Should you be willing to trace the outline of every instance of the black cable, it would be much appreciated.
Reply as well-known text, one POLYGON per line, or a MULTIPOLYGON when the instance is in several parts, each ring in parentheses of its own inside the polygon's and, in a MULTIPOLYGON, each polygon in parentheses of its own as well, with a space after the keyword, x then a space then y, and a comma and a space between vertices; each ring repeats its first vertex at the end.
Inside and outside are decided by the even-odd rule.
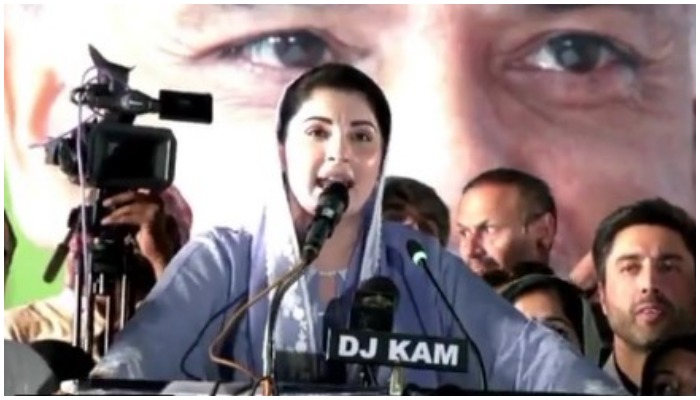
POLYGON ((221 384, 221 381, 216 381, 212 389, 209 394, 209 396, 216 396, 218 391, 221 384))
POLYGON ((226 304, 214 314, 212 315, 198 334, 195 340, 185 353, 182 358, 180 364, 180 369, 182 373, 192 380, 198 380, 202 381, 204 378, 197 377, 192 374, 187 370, 186 366, 186 362, 190 355, 202 338, 204 334, 209 327, 211 323, 247 296, 247 293, 243 293, 232 301, 226 304))
POLYGON ((437 291, 442 301, 445 305, 469 344, 472 348, 477 357, 480 369, 481 387, 481 391, 488 391, 488 387, 485 368, 482 355, 463 324, 453 307, 450 303, 427 264, 427 254, 420 244, 416 241, 411 239, 407 243, 408 252, 415 264, 425 271, 434 287, 437 291))

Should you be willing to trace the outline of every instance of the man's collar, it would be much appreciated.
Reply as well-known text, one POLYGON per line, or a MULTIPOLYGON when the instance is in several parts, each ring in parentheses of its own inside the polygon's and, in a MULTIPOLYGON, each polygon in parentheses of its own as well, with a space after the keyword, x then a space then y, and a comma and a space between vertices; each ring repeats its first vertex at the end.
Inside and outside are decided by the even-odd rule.
POLYGON ((632 395, 638 395, 640 390, 639 386, 636 385, 619 367, 615 359, 614 350, 608 359, 603 368, 603 370, 620 384, 632 395))

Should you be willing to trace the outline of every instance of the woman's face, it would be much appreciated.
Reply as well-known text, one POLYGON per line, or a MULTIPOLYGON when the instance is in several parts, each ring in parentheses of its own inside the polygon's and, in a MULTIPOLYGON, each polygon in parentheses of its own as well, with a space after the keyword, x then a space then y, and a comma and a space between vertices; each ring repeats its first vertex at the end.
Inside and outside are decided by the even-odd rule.
POLYGON ((310 214, 314 213, 320 193, 329 182, 340 181, 349 187, 349 203, 346 215, 358 214, 372 193, 378 180, 382 163, 382 138, 376 118, 364 96, 360 93, 320 88, 313 91, 288 124, 286 141, 283 146, 282 161, 286 171, 291 191, 302 208, 310 214))
POLYGON ((657 395, 666 396, 670 395, 695 396, 696 371, 695 373, 695 353, 680 349, 675 349, 662 357, 654 368, 654 372, 652 380, 652 395, 657 395))
POLYGON ((517 298, 513 306, 529 319, 537 321, 551 329, 573 344, 576 349, 581 349, 581 340, 575 330, 573 323, 569 318, 564 311, 564 306, 561 298, 554 289, 540 289, 527 292, 517 298))

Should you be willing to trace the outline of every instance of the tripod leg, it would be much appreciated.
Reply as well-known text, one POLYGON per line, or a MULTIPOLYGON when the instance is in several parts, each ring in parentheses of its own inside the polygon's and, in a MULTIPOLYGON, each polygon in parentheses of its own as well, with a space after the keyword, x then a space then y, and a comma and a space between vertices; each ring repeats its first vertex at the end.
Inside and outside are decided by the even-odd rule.
POLYGON ((127 322, 130 317, 131 311, 129 301, 130 297, 130 293, 129 280, 126 274, 122 274, 121 279, 121 284, 120 313, 121 311, 120 320, 120 330, 123 329, 127 322))

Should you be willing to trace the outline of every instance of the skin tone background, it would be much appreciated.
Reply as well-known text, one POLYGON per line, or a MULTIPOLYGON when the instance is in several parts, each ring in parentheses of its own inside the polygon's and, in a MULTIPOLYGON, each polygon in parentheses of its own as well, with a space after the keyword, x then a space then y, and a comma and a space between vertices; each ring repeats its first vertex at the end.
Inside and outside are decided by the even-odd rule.
MULTIPOLYGON (((27 150, 27 146, 74 127, 77 109, 67 100, 69 91, 80 84, 80 76, 90 64, 86 44, 93 43, 109 60, 136 68, 131 75, 131 86, 154 96, 162 88, 213 93, 215 122, 212 126, 170 123, 142 117, 138 123, 172 127, 179 146, 176 185, 193 208, 195 232, 214 223, 228 224, 250 209, 244 193, 260 186, 269 158, 277 156, 274 134, 275 108, 284 86, 308 67, 326 61, 349 62, 370 74, 386 90, 394 116, 393 141, 387 157, 387 174, 413 177, 433 186, 454 211, 463 185, 482 170, 499 166, 522 168, 551 184, 560 211, 559 228, 551 263, 563 276, 586 255, 598 220, 618 206, 640 198, 660 195, 694 213, 693 79, 689 34, 695 6, 538 6, 516 5, 266 6, 165 6, 146 3, 127 7, 86 4, 79 18, 70 7, 54 6, 46 10, 5 6, 5 66, 5 201, 20 241, 6 293, 6 307, 55 292, 59 288, 46 286, 39 280, 51 249, 64 237, 66 213, 79 201, 79 194, 55 169, 44 166, 42 150, 27 150), (560 58, 579 56, 555 51, 569 36, 593 55, 591 67, 579 74, 565 69, 560 58)), ((455 228, 450 245, 457 247, 455 228)))

